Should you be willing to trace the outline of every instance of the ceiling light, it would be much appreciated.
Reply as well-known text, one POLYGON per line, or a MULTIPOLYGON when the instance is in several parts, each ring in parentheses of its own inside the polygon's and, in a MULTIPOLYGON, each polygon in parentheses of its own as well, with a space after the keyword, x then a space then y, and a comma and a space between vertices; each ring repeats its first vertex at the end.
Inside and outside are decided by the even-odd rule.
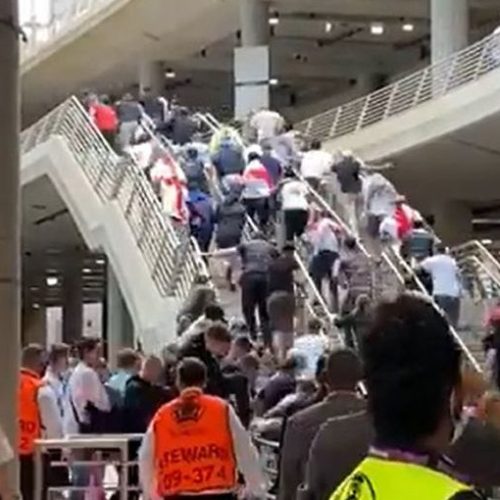
POLYGON ((104 259, 96 259, 95 263, 98 265, 104 265, 106 262, 106 260, 104 259))
POLYGON ((269 80, 269 84, 272 86, 277 86, 279 84, 279 80, 276 78, 272 78, 269 80))
POLYGON ((274 26, 278 25, 280 21, 277 13, 274 13, 270 18, 269 16, 269 21, 268 19, 269 25, 274 26))
POLYGON ((384 27, 383 23, 377 22, 373 22, 375 23, 371 23, 370 27, 370 31, 372 35, 376 35, 379 36, 383 34, 384 32, 384 27))
POLYGON ((490 239, 484 239, 480 241, 481 244, 486 245, 490 245, 494 242, 490 239))
POLYGON ((167 69, 165 73, 165 77, 168 79, 174 79, 176 76, 176 72, 171 69, 167 69))
POLYGON ((413 32, 415 27, 414 24, 409 22, 404 22, 402 26, 402 30, 405 32, 413 32))
POLYGON ((325 31, 326 33, 330 33, 331 32, 333 28, 333 24, 330 22, 326 22, 325 25, 325 31))
POLYGON ((46 282, 47 286, 52 287, 53 287, 57 285, 59 281, 57 277, 53 276, 50 276, 46 278, 46 282))
POLYGON ((40 309, 40 304, 36 303, 33 303, 32 305, 33 309, 40 309))
POLYGON ((89 274, 93 271, 89 268, 83 268, 82 271, 85 274, 89 274))

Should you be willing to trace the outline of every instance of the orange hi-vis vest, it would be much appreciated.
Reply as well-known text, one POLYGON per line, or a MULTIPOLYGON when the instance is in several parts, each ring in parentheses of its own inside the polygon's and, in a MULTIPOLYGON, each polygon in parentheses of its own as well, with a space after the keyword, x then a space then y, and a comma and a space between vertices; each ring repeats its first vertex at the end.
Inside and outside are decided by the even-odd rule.
POLYGON ((228 403, 219 398, 203 394, 200 389, 190 388, 182 392, 180 397, 160 408, 153 420, 155 467, 155 490, 159 496, 171 496, 181 494, 194 494, 216 492, 226 492, 234 490, 237 485, 237 468, 229 422, 229 410, 228 403))
POLYGON ((38 403, 37 401, 38 391, 42 384, 40 377, 35 372, 25 369, 21 369, 18 393, 19 430, 18 441, 18 451, 20 455, 29 455, 33 453, 35 448, 35 441, 41 437, 41 426, 38 403))

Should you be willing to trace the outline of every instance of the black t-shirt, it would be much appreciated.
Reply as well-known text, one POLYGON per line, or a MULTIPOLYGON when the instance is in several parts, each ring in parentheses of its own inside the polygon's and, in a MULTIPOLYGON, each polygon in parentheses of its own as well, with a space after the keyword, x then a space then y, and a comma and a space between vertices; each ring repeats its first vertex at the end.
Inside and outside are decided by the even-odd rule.
POLYGON ((283 291, 293 293, 294 291, 294 282, 293 275, 294 271, 298 269, 298 264, 294 258, 289 256, 281 256, 273 259, 269 267, 269 294, 278 291, 283 291))

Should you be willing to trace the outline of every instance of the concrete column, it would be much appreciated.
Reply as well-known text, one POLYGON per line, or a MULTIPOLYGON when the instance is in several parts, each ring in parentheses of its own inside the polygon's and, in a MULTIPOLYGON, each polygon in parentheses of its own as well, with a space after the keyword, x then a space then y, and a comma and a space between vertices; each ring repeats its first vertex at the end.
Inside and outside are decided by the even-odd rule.
POLYGON ((106 307, 106 326, 108 353, 108 358, 111 368, 116 368, 116 356, 119 350, 125 347, 134 347, 135 343, 135 338, 133 324, 117 280, 115 275, 110 265, 108 265, 106 307))
POLYGON ((31 343, 35 343, 43 345, 47 345, 47 315, 45 307, 40 306, 40 307, 36 309, 28 307, 23 311, 22 320, 22 339, 23 345, 31 343))
POLYGON ((64 295, 62 321, 62 328, 63 342, 70 344, 82 337, 83 331, 83 298, 81 266, 79 261, 71 261, 66 267, 63 278, 63 287, 64 295))
POLYGON ((269 41, 269 32, 270 32, 268 19, 269 17, 269 2, 262 0, 240 0, 240 19, 241 45, 244 47, 253 47, 257 46, 268 45, 269 41))
POLYGON ((433 212, 435 220, 434 230, 439 238, 447 245, 454 245, 466 242, 471 239, 473 233, 472 220, 472 213, 470 208, 465 203, 453 201, 448 201, 435 207, 433 212))
POLYGON ((154 95, 161 95, 164 90, 165 77, 163 63, 160 61, 150 61, 146 60, 139 63, 139 86, 141 92, 149 88, 154 95))
MULTIPOLYGON (((20 286, 21 273, 20 264, 20 188, 19 173, 20 169, 19 154, 20 110, 19 59, 19 36, 15 28, 18 24, 18 0, 1 0, 0 5, 0 19, 4 21, 0 26, 0 96, 0 117, 0 163, 2 171, 2 181, 0 185, 0 323, 2 327, 2 335, 0 341, 1 388, 0 393, 0 423, 13 449, 17 449, 18 409, 18 382, 20 350, 20 313, 21 309, 20 286)), ((15 458, 8 464, 8 475, 15 494, 19 492, 18 456, 15 452, 15 458)))
POLYGON ((469 21, 468 0, 431 0, 431 51, 433 63, 442 59, 467 46, 469 33, 469 21))
POLYGON ((269 87, 270 69, 269 46, 269 2, 262 0, 241 0, 240 5, 240 19, 241 47, 235 49, 234 54, 235 107, 235 118, 244 119, 250 112, 270 105, 270 92, 269 87))

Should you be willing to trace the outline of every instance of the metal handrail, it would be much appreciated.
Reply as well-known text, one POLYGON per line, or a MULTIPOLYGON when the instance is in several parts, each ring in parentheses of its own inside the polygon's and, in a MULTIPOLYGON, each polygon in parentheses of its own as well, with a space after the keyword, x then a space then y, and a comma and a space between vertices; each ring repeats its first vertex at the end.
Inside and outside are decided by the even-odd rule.
MULTIPOLYGON (((314 283, 308 271, 307 266, 304 262, 301 254, 297 250, 294 255, 300 270, 302 276, 304 280, 308 285, 308 289, 312 295, 308 293, 305 302, 309 314, 313 317, 318 317, 314 308, 314 303, 318 303, 323 317, 327 319, 329 333, 336 346, 339 347, 344 345, 344 340, 341 335, 335 333, 334 323, 335 315, 330 311, 326 302, 314 283)), ((215 133, 223 126, 213 115, 209 114, 198 113, 196 117, 215 133)), ((250 239, 252 234, 256 234, 259 230, 252 218, 247 215, 244 231, 244 235, 246 239, 250 239)), ((214 189, 218 196, 223 197, 217 182, 212 182, 216 179, 208 179, 214 185, 214 189)), ((242 139, 239 144, 243 149, 245 145, 242 139)))
POLYGON ((295 128, 313 138, 332 139, 355 132, 391 117, 414 108, 419 105, 452 92, 463 85, 477 80, 482 76, 500 67, 500 35, 492 34, 454 54, 372 93, 338 107, 330 109, 297 124, 295 128))
POLYGON ((59 18, 54 18, 46 25, 37 24, 36 19, 24 22, 21 26, 27 35, 27 43, 21 46, 21 62, 29 58, 37 55, 37 53, 72 31, 88 22, 89 18, 93 16, 98 12, 117 2, 119 0, 65 0, 65 13, 59 18))
POLYGON ((62 138, 94 190, 103 202, 115 201, 120 208, 148 268, 160 295, 165 297, 177 294, 181 299, 185 298, 194 279, 194 272, 188 271, 189 265, 200 261, 192 244, 188 244, 185 249, 181 249, 181 242, 171 221, 163 212, 159 202, 148 180, 132 158, 119 156, 114 152, 94 125, 90 117, 76 97, 71 97, 21 134, 21 153, 26 153, 52 136, 58 136, 62 138), (181 270, 182 280, 177 279, 179 272, 179 252, 184 250, 181 270))

